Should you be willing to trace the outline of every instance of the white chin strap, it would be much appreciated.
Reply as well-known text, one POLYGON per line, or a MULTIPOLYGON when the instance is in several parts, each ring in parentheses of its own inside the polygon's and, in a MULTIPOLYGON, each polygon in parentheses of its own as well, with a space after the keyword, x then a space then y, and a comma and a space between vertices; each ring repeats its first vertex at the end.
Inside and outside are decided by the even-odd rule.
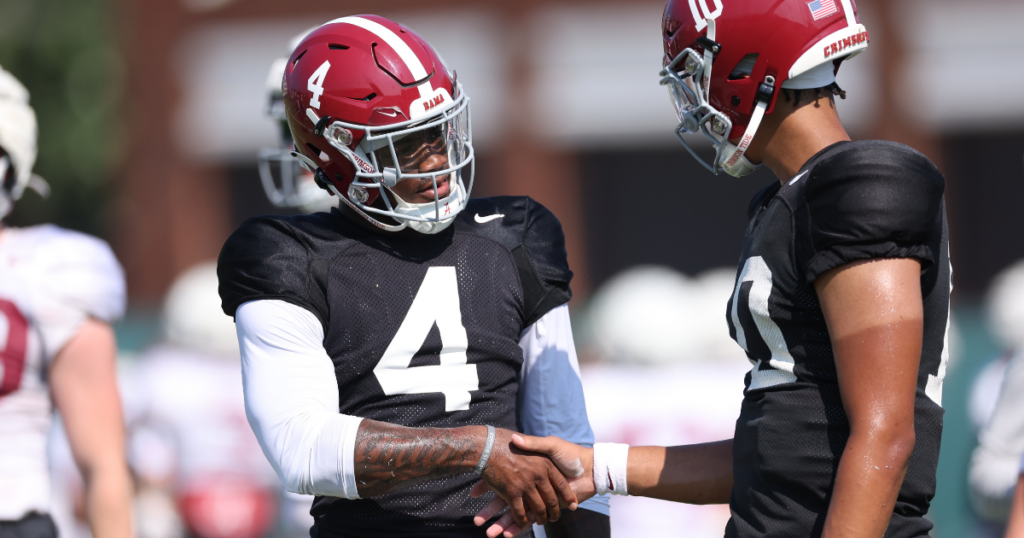
POLYGON ((390 232, 396 232, 405 229, 407 223, 403 223, 399 225, 393 225, 385 224, 370 216, 354 203, 349 200, 347 196, 341 194, 337 189, 333 183, 329 183, 328 187, 342 203, 346 204, 352 210, 375 226, 383 230, 390 232))
POLYGON ((400 214, 416 218, 431 219, 426 221, 416 220, 409 220, 404 222, 408 227, 420 233, 427 234, 436 234, 447 228, 454 220, 466 194, 458 181, 453 181, 450 174, 448 181, 450 190, 449 196, 434 202, 415 204, 405 202, 398 195, 394 195, 395 205, 394 212, 400 214), (439 210, 441 219, 435 220, 438 216, 439 210))
MULTIPOLYGON (((714 57, 713 51, 709 48, 705 48, 704 55, 704 66, 702 76, 702 81, 703 97, 705 102, 709 102, 710 81, 714 57)), ((706 36, 710 41, 714 42, 716 38, 716 20, 708 18, 706 22, 707 24, 707 32, 706 36)))
MULTIPOLYGON (((723 140, 719 167, 726 173, 735 177, 741 177, 751 173, 761 166, 760 164, 755 165, 746 158, 744 154, 752 141, 769 105, 769 101, 758 99, 750 120, 744 133, 740 140, 739 144, 735 145, 727 140, 723 140)), ((774 77, 766 77, 765 83, 774 86, 774 77)))

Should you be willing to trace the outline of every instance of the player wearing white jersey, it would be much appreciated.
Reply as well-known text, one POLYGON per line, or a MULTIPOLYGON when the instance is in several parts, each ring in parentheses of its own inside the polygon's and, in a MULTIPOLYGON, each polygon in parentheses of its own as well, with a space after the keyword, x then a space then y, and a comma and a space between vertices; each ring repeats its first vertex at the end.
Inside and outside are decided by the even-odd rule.
MULTIPOLYGON (((86 485, 87 511, 95 538, 119 538, 130 536, 130 480, 125 463, 123 423, 115 376, 116 345, 110 323, 124 314, 125 288, 122 270, 107 243, 90 236, 49 225, 10 229, 0 223, 0 462, 0 537, 39 538, 55 536, 56 530, 49 516, 50 498, 46 444, 54 405, 61 412, 72 450, 86 485)), ((4 217, 33 178, 31 171, 36 156, 36 122, 25 88, 9 73, 0 68, 0 218, 4 217)))
MULTIPOLYGON (((279 484, 277 477, 264 455, 246 420, 238 344, 233 321, 221 311, 215 263, 209 262, 194 266, 177 277, 165 300, 163 312, 164 341, 143 353, 130 371, 123 391, 129 426, 130 463, 137 474, 139 494, 174 506, 193 538, 257 538, 268 535, 274 524, 279 484), (230 513, 225 512, 225 503, 231 506, 230 513)), ((140 522, 155 527, 160 515, 147 505, 135 513, 140 522)), ((303 535, 313 523, 307 514, 303 535)), ((150 531, 150 536, 165 535, 150 531)))

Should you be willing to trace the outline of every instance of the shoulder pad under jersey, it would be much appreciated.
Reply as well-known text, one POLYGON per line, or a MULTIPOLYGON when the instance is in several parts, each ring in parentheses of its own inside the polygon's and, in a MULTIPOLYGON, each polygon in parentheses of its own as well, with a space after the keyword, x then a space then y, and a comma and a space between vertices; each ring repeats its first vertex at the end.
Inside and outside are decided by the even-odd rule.
POLYGON ((239 305, 252 300, 282 300, 307 309, 326 325, 329 315, 325 294, 326 261, 313 254, 313 244, 330 234, 331 215, 323 213, 290 217, 265 216, 248 219, 228 238, 219 256, 217 272, 223 312, 233 317, 239 305))
POLYGON ((898 143, 882 141, 863 141, 838 144, 814 158, 804 189, 806 204, 806 229, 800 256, 807 282, 812 282, 823 273, 835 267, 860 259, 910 257, 919 259, 924 269, 936 262, 939 253, 929 246, 932 236, 937 229, 944 188, 944 177, 929 159, 913 149, 898 143))
POLYGON ((564 236, 560 223, 553 213, 530 197, 497 197, 472 199, 464 210, 458 215, 457 231, 485 236, 497 241, 509 249, 516 263, 523 289, 525 327, 531 325, 552 309, 569 301, 572 296, 570 285, 573 273, 569 268, 564 236))

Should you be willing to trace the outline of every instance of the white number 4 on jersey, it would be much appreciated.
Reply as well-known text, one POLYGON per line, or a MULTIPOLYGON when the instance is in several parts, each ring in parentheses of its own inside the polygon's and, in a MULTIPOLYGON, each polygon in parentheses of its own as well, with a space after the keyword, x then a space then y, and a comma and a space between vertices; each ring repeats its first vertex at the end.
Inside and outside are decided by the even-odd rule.
POLYGON ((469 409, 471 391, 480 389, 476 365, 467 364, 468 337, 461 318, 456 267, 430 267, 410 308, 397 333, 373 371, 386 395, 430 393, 440 392, 445 396, 445 412, 469 409), (415 354, 422 346, 435 321, 438 327, 443 346, 440 355, 440 365, 409 367, 415 354))

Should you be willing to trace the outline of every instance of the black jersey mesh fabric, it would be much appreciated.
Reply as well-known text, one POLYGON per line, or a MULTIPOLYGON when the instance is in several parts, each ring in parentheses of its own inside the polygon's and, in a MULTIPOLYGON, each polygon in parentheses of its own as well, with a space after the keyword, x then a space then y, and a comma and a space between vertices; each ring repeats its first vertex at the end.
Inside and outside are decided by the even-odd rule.
MULTIPOLYGON (((403 245, 400 257, 381 250, 388 243, 352 242, 330 262, 328 301, 332 308, 330 327, 325 339, 326 349, 335 362, 341 400, 341 412, 404 426, 448 427, 482 423, 515 430, 515 405, 522 354, 517 338, 522 329, 522 301, 515 264, 509 252, 496 243, 480 236, 456 233, 449 237, 403 245), (438 393, 385 395, 372 371, 405 318, 429 267, 456 267, 462 320, 469 340, 468 363, 476 365, 481 389, 473 392, 469 410, 445 412, 445 395, 438 393)), ((477 531, 470 518, 490 500, 469 498, 468 491, 478 479, 473 474, 433 481, 369 499, 350 500, 322 497, 315 501, 312 512, 320 524, 353 532, 357 527, 376 536, 388 528, 428 526, 477 531)), ((411 367, 440 364, 441 339, 435 325, 413 360, 411 367)))
MULTIPOLYGON (((943 414, 939 401, 949 307, 950 273, 941 176, 920 154, 898 144, 878 142, 851 142, 834 145, 810 160, 796 180, 764 189, 750 205, 750 220, 739 264, 740 270, 754 259, 765 268, 755 279, 770 287, 765 317, 754 302, 753 281, 737 282, 736 318, 746 339, 748 356, 759 363, 746 378, 747 385, 734 439, 734 485, 730 501, 732 516, 726 528, 726 537, 813 537, 821 534, 839 461, 849 436, 849 424, 840 396, 831 344, 813 283, 819 273, 855 260, 874 257, 913 257, 921 259, 925 328, 915 408, 916 446, 885 537, 926 536, 933 525, 924 517, 934 492, 943 414), (765 371, 772 371, 769 360, 785 363, 785 353, 791 355, 793 376, 763 385, 752 382, 765 371), (786 343, 783 352, 770 347, 760 333, 775 326, 786 343), (827 200, 815 199, 813 192, 828 192, 827 200), (917 196, 911 212, 905 199, 917 196), (854 227, 859 220, 868 224, 854 227)), ((731 332, 736 338, 731 299, 727 316, 731 332)))

